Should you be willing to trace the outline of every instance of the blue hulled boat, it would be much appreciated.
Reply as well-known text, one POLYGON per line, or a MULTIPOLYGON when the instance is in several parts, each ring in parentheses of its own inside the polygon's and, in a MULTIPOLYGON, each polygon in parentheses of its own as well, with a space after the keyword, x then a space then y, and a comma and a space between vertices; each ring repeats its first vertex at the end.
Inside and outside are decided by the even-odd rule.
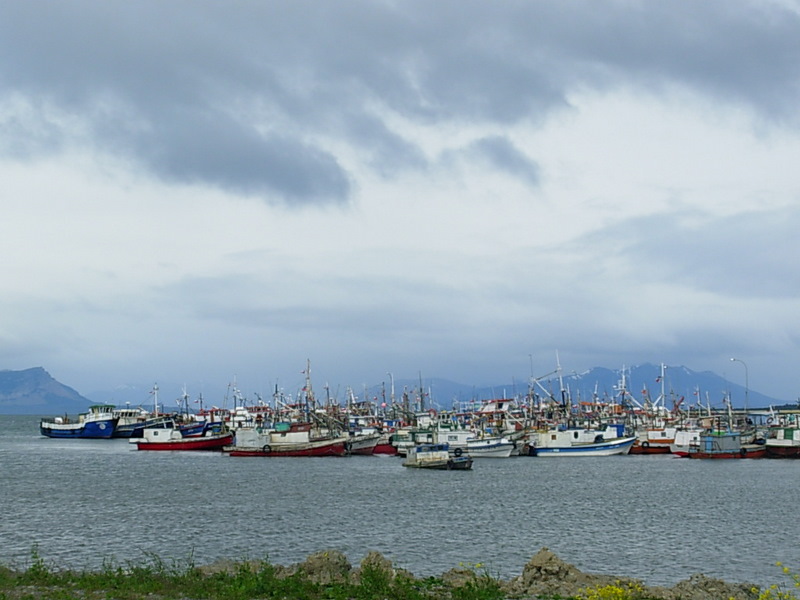
POLYGON ((577 428, 557 428, 535 433, 535 455, 544 457, 551 456, 604 456, 628 454, 637 437, 625 435, 625 426, 620 424, 610 424, 604 430, 577 428))
POLYGON ((80 414, 75 421, 66 416, 40 420, 40 433, 44 436, 54 438, 69 438, 102 439, 111 438, 114 433, 118 419, 114 413, 114 406, 105 404, 91 405, 88 412, 80 414))

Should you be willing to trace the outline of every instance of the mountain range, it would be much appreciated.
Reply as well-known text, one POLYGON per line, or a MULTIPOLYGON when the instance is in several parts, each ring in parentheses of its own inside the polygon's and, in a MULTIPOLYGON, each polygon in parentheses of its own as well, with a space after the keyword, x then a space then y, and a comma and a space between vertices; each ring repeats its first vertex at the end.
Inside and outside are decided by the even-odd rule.
MULTIPOLYGON (((413 400, 422 388, 425 408, 450 409, 473 400, 525 396, 532 388, 537 395, 561 398, 563 389, 575 401, 590 401, 595 397, 605 400, 619 397, 624 372, 600 367, 596 367, 582 373, 552 374, 546 377, 502 384, 478 386, 458 383, 439 378, 404 379, 393 381, 397 400, 406 391, 413 400)), ((42 366, 16 371, 0 370, 0 414, 27 414, 46 415, 84 412, 90 404, 100 403, 152 407, 154 385, 124 385, 111 390, 95 391, 84 395, 57 381, 42 366)), ((745 388, 709 371, 697 372, 683 366, 671 366, 664 369, 663 385, 666 407, 671 408, 679 400, 684 407, 694 405, 700 400, 704 406, 722 407, 724 398, 729 397, 734 407, 762 408, 785 405, 785 402, 745 388)), ((647 393, 654 402, 662 392, 661 366, 647 363, 624 370, 625 388, 639 403, 647 393)), ((177 410, 178 402, 192 387, 181 384, 162 382, 158 384, 160 408, 167 411, 177 410)), ((356 397, 388 402, 392 391, 386 381, 353 391, 356 397)), ((203 402, 206 407, 213 405, 231 408, 233 401, 232 385, 205 393, 203 402)), ((242 390, 241 394, 248 404, 255 404, 262 398, 270 400, 271 390, 265 394, 242 390)), ((344 403, 346 394, 340 390, 330 393, 334 400, 344 403)), ((298 396, 298 390, 283 390, 286 394, 298 396)), ((191 395, 193 406, 198 407, 198 396, 191 395)))

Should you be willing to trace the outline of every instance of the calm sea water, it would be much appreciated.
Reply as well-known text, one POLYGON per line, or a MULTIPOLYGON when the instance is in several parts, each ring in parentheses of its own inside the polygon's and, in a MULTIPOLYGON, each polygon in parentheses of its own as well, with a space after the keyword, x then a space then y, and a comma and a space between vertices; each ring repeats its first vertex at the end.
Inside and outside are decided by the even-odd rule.
POLYGON ((800 568, 800 520, 796 511, 800 493, 800 460, 767 460, 698 461, 667 456, 478 459, 471 472, 435 472, 402 468, 400 459, 391 457, 301 458, 234 458, 216 453, 140 452, 125 440, 53 440, 39 436, 37 417, 0 416, 0 500, 5 511, 0 523, 0 564, 26 566, 33 548, 49 563, 76 568, 96 568, 110 560, 122 565, 148 563, 155 557, 170 562, 204 564, 219 559, 262 559, 281 564, 300 562, 313 552, 333 548, 343 551, 354 566, 372 549, 418 576, 437 575, 461 564, 484 564, 494 576, 514 577, 540 548, 546 547, 584 571, 637 577, 649 584, 673 584, 695 573, 764 585, 782 580, 776 561, 800 568))

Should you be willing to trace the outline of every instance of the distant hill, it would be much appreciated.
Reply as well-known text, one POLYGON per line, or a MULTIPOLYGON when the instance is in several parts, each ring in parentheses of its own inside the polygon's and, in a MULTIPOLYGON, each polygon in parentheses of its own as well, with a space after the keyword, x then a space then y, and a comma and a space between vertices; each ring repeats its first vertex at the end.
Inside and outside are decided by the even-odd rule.
POLYGON ((91 402, 73 389, 58 382, 41 366, 18 371, 0 370, 0 414, 27 414, 48 415, 55 414, 85 412, 91 402))
MULTIPOLYGON (((704 406, 710 405, 717 408, 723 407, 723 399, 727 394, 735 408, 744 408, 746 395, 748 408, 752 409, 782 406, 786 401, 776 399, 734 383, 710 371, 698 372, 683 366, 667 366, 664 372, 664 391, 666 398, 666 406, 671 409, 674 403, 682 398, 682 406, 696 405, 700 399, 704 406)), ((585 372, 561 372, 561 379, 554 373, 537 380, 533 387, 535 394, 545 397, 551 395, 560 400, 562 385, 574 401, 590 401, 595 394, 604 401, 618 396, 623 378, 622 369, 613 370, 601 367, 595 367, 585 372)), ((434 378, 422 382, 433 406, 449 410, 456 403, 495 398, 511 398, 525 395, 528 391, 531 378, 521 378, 517 381, 489 386, 471 386, 434 378)), ((646 363, 625 369, 625 388, 640 403, 647 392, 654 402, 659 398, 662 386, 660 365, 646 363)), ((419 388, 419 382, 410 380, 396 382, 396 390, 419 388)))
MULTIPOLYGON (((700 400, 704 406, 709 405, 719 408, 723 406, 723 398, 729 397, 734 408, 743 408, 747 396, 747 406, 751 409, 780 405, 785 402, 754 391, 709 371, 698 372, 683 366, 667 366, 664 371, 664 391, 667 398, 667 407, 672 409, 672 403, 683 397, 683 406, 694 405, 700 400)), ((569 389, 573 397, 578 396, 584 400, 591 400, 594 393, 601 397, 611 397, 618 393, 623 377, 622 369, 614 370, 597 367, 583 373, 571 373, 563 376, 564 383, 569 389)), ((641 401, 646 392, 654 402, 662 392, 661 365, 646 363, 625 369, 625 387, 635 399, 641 401)))

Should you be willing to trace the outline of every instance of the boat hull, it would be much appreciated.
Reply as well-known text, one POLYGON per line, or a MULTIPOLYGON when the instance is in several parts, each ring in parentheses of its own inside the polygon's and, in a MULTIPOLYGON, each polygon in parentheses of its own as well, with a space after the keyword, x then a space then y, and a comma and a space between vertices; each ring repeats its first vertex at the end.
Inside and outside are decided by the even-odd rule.
POLYGON ((671 451, 669 445, 659 444, 645 442, 641 444, 635 443, 631 448, 629 454, 669 454, 671 451))
POLYGON ((87 423, 62 424, 44 421, 40 423, 40 432, 42 436, 53 438, 72 438, 95 439, 108 439, 112 437, 114 433, 116 422, 115 418, 103 421, 94 421, 87 423))
POLYGON ((800 458, 800 445, 794 445, 790 446, 786 445, 771 445, 767 441, 766 450, 767 456, 773 458, 800 458))
POLYGON ((226 452, 232 457, 309 457, 342 456, 347 455, 347 445, 345 440, 340 440, 330 443, 282 444, 267 444, 262 447, 243 447, 233 446, 226 448, 226 452))
POLYGON ((478 440, 476 441, 468 441, 466 450, 469 455, 474 458, 506 458, 510 457, 515 449, 514 442, 504 441, 478 440))
POLYGON ((210 435, 203 437, 190 437, 179 439, 170 439, 163 441, 136 440, 137 450, 158 451, 220 451, 226 446, 232 443, 234 437, 233 433, 224 433, 226 434, 210 435))
POLYGON ((380 439, 380 435, 377 434, 373 435, 368 434, 366 435, 356 435, 351 437, 348 443, 348 453, 352 455, 372 455, 380 439))
POLYGON ((690 458, 699 459, 749 459, 764 458, 767 454, 767 448, 763 445, 743 447, 737 449, 715 450, 696 449, 694 448, 686 455, 690 458))
POLYGON ((623 455, 628 454, 635 440, 634 436, 617 440, 568 446, 546 447, 535 447, 535 455, 538 457, 551 457, 568 456, 572 457, 589 456, 602 456, 623 455))
POLYGON ((390 443, 378 443, 373 450, 372 455, 378 455, 397 456, 398 454, 397 448, 390 443))
POLYGON ((410 468, 415 468, 439 470, 468 470, 472 468, 473 461, 471 457, 467 456, 462 456, 460 457, 453 457, 449 459, 440 461, 427 461, 423 463, 414 463, 404 462, 403 466, 410 468))

